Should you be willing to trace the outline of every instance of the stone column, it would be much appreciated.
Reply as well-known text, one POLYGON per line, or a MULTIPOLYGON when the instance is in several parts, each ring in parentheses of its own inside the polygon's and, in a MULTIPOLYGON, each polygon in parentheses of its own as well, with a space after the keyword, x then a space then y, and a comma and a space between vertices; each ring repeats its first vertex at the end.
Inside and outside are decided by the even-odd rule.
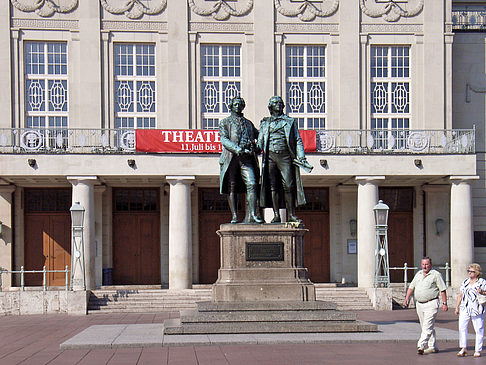
MULTIPOLYGON (((84 249, 86 288, 88 290, 95 289, 95 260, 96 256, 95 239, 95 215, 94 192, 94 185, 98 180, 96 176, 68 176, 67 179, 72 185, 72 203, 79 202, 85 209, 83 229, 84 249)), ((81 275, 83 274, 77 271, 76 275, 81 275)), ((73 279, 83 278, 80 276, 73 279)), ((75 253, 71 252, 72 256, 75 253)))
POLYGON ((451 234, 450 238, 451 246, 451 287, 459 287, 466 276, 465 272, 468 264, 472 263, 474 254, 473 225, 471 185, 470 184, 472 180, 478 179, 478 176, 452 176, 450 179, 452 184, 451 187, 451 203, 450 230, 451 234))
POLYGON ((95 269, 94 273, 95 279, 95 286, 98 287, 102 285, 103 271, 103 226, 104 228, 103 219, 103 194, 106 190, 106 186, 99 185, 94 187, 94 196, 95 226, 94 224, 95 230, 94 242, 95 246, 95 269))
POLYGON ((0 45, 3 52, 0 52, 0 67, 4 71, 0 73, 0 83, 3 87, 0 88, 0 100, 3 100, 0 104, 0 113, 3 117, 0 123, 1 128, 8 128, 17 126, 13 122, 14 118, 12 112, 13 103, 12 82, 13 75, 12 70, 13 61, 12 46, 19 40, 17 39, 10 40, 10 27, 5 25, 10 24, 10 2, 1 2, 0 7, 0 23, 4 25, 0 33, 0 45))
POLYGON ((192 233, 191 210, 191 183, 195 181, 195 176, 167 176, 166 179, 170 186, 169 209, 169 289, 187 289, 192 287, 192 233))
MULTIPOLYGON (((13 201, 13 194, 16 188, 14 185, 4 185, 0 187, 0 220, 1 224, 0 243, 0 269, 12 270, 13 240, 13 209, 12 205, 13 201)), ((12 286, 11 275, 4 275, 1 276, 1 289, 4 290, 12 286)))
POLYGON ((167 81, 166 85, 170 85, 167 91, 167 99, 168 113, 167 118, 164 122, 164 128, 188 128, 191 123, 190 109, 187 102, 191 97, 189 73, 189 35, 188 30, 189 18, 188 20, 189 13, 187 1, 169 1, 166 11, 168 19, 170 19, 167 34, 167 56, 168 60, 167 67, 167 81))
POLYGON ((367 288, 372 288, 374 283, 375 249, 376 244, 375 229, 375 221, 373 213, 373 209, 378 201, 378 182, 386 178, 383 176, 357 176, 356 180, 358 183, 358 208, 357 221, 358 263, 357 267, 358 273, 358 287, 367 288))

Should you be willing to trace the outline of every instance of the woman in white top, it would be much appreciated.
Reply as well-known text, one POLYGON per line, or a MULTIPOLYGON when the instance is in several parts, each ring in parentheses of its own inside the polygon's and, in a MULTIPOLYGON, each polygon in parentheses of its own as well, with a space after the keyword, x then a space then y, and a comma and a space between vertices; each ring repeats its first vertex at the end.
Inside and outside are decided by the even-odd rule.
POLYGON ((483 344, 485 309, 478 301, 478 293, 482 294, 486 294, 486 280, 481 278, 482 274, 481 268, 479 264, 473 263, 468 266, 468 278, 462 283, 456 304, 455 313, 459 315, 459 344, 461 349, 456 355, 462 357, 467 356, 467 329, 469 321, 472 321, 476 334, 475 348, 474 357, 480 357, 483 344))

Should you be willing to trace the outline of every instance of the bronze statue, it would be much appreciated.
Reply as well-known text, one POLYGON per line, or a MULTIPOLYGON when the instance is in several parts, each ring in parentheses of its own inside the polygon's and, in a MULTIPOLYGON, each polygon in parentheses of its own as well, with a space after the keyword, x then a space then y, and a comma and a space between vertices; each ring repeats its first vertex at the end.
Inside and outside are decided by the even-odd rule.
POLYGON ((280 193, 283 192, 288 222, 303 222, 295 214, 295 207, 306 203, 299 168, 312 169, 305 158, 304 147, 298 128, 296 120, 284 114, 284 104, 282 98, 274 95, 269 101, 268 106, 271 116, 263 119, 260 126, 257 147, 263 151, 262 181, 260 197, 260 206, 273 208, 274 216, 272 223, 282 222, 278 209, 282 206, 280 193))
POLYGON ((258 135, 258 131, 254 126, 252 122, 244 117, 242 112, 245 107, 245 102, 243 98, 239 97, 235 97, 230 101, 229 106, 231 113, 229 117, 222 119, 219 123, 219 129, 220 137, 223 148, 220 159, 220 194, 228 194, 228 201, 232 215, 231 223, 238 223, 237 208, 237 193, 246 193, 246 208, 245 223, 265 223, 260 216, 258 200, 259 174, 259 166, 257 156, 256 140, 258 135))

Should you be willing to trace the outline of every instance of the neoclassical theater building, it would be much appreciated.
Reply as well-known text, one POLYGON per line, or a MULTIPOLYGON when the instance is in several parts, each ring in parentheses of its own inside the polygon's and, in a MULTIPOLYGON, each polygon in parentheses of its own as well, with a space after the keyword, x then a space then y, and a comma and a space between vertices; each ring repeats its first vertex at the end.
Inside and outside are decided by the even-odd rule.
MULTIPOLYGON (((473 260, 486 265, 485 105, 486 101, 486 1, 436 0, 1 0, 0 4, 0 267, 5 270, 61 270, 71 265, 71 206, 78 201, 84 208, 84 254, 88 290, 105 285, 157 285, 177 289, 215 282, 219 265, 219 239, 215 231, 231 218, 225 196, 219 195, 219 120, 229 114, 228 101, 238 94, 246 100, 245 116, 258 128, 263 117, 268 116, 268 98, 281 94, 288 114, 297 120, 306 144, 308 161, 315 167, 311 173, 301 172, 308 203, 297 210, 309 231, 305 237, 305 261, 311 280, 317 283, 354 283, 361 288, 373 287, 376 243, 373 208, 380 198, 390 207, 388 240, 390 267, 419 266, 422 255, 432 256, 435 266, 451 265, 451 286, 458 286, 465 276, 466 265, 473 260)), ((2 274, 3 290, 21 285, 17 274, 2 274)), ((65 273, 49 273, 46 285, 64 286, 65 273)), ((25 275, 25 286, 42 286, 42 275, 25 275)), ((403 271, 391 271, 392 282, 403 282, 403 271)))

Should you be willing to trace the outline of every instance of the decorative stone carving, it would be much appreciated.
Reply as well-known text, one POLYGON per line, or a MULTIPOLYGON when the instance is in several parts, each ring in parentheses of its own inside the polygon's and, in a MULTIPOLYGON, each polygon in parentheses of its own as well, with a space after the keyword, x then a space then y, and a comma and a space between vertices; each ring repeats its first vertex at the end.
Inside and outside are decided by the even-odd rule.
POLYGON ((17 9, 23 12, 34 12, 38 15, 42 17, 47 17, 51 16, 55 13, 66 13, 70 12, 76 8, 78 4, 78 0, 63 1, 45 0, 10 0, 13 6, 17 9), (60 5, 60 3, 64 4, 66 5, 60 5))
POLYGON ((62 19, 64 20, 56 19, 20 19, 16 18, 12 20, 12 27, 20 29, 56 29, 77 30, 79 27, 78 20, 70 20, 62 19))
POLYGON ((361 32, 364 33, 423 33, 423 28, 422 24, 391 24, 388 23, 384 24, 361 24, 361 32))
MULTIPOLYGON (((314 3, 316 1, 308 0, 303 0, 298 2, 300 3, 296 6, 291 4, 290 0, 274 0, 276 10, 281 14, 288 17, 293 17, 297 16, 301 21, 310 21, 314 20, 317 16, 322 17, 327 17, 335 13, 338 8, 339 4, 339 0, 332 0, 332 1, 326 10, 319 10, 314 3)), ((296 2, 295 0, 291 2, 296 2)))
POLYGON ((311 23, 277 23, 276 26, 276 32, 283 33, 288 32, 321 33, 337 33, 339 30, 339 24, 311 23))
POLYGON ((189 25, 189 30, 193 32, 229 32, 227 31, 236 32, 253 32, 253 23, 232 23, 224 22, 226 23, 214 22, 191 22, 189 25))
POLYGON ((124 31, 167 31, 168 27, 167 22, 145 21, 135 21, 137 22, 129 21, 119 21, 103 20, 101 24, 102 30, 113 31, 119 30, 124 31))
POLYGON ((144 15, 155 15, 160 13, 166 8, 167 4, 167 0, 157 0, 153 2, 157 4, 153 6, 147 6, 140 0, 128 0, 124 1, 120 0, 116 0, 122 6, 113 6, 112 4, 115 0, 100 0, 103 8, 108 12, 112 14, 125 14, 127 18, 132 19, 136 19, 140 18, 144 15))
MULTIPOLYGON (((254 0, 246 0, 246 3, 242 7, 238 9, 228 4, 228 0, 223 0, 211 1, 215 3, 211 6, 199 6, 195 4, 201 2, 201 0, 188 0, 189 6, 194 13, 198 15, 205 16, 211 15, 214 19, 219 20, 225 20, 232 16, 242 16, 248 14, 253 7, 254 0)), ((238 1, 236 2, 241 3, 245 1, 238 1)), ((203 2, 208 3, 208 0, 203 2)))
POLYGON ((360 6, 363 13, 373 18, 382 17, 385 21, 390 22, 394 22, 398 21, 402 17, 411 17, 415 16, 421 12, 423 8, 424 4, 424 0, 416 0, 416 6, 410 10, 404 10, 399 3, 408 3, 413 1, 409 0, 360 0, 360 6), (375 3, 374 6, 370 6, 367 4, 373 3, 371 2, 375 3), (385 3, 381 4, 378 3, 385 3))

